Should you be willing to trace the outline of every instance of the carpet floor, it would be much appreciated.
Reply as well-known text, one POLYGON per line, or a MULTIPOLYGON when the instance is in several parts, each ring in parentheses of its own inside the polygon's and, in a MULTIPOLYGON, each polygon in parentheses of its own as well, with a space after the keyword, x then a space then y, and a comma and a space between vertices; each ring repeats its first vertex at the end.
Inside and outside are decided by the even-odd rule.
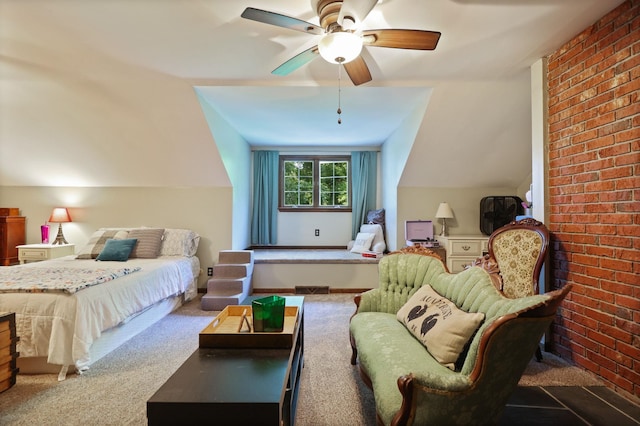
MULTIPOLYGON (((57 382, 57 375, 19 375, 15 386, 0 394, 0 425, 146 425, 146 402, 198 346, 198 334, 211 320, 215 313, 200 310, 200 302, 197 298, 166 317, 97 362, 83 375, 69 375, 65 381, 57 382)), ((350 364, 351 349, 348 340, 348 321, 355 308, 350 294, 315 294, 305 296, 305 366, 302 373, 296 421, 299 426, 375 425, 374 395, 362 382, 355 367, 350 364)), ((530 362, 505 413, 503 424, 623 424, 638 425, 639 408, 603 387, 602 383, 589 374, 548 353, 544 353, 543 362, 530 362), (614 411, 592 414, 580 412, 580 407, 595 410, 600 406, 614 411), (599 416, 620 421, 615 423, 597 421, 599 416), (620 402, 624 409, 615 408, 614 403, 602 401, 620 402), (599 405, 587 398, 594 395, 599 405), (526 423, 536 418, 543 423, 526 423), (569 419, 568 423, 557 421, 569 419)))

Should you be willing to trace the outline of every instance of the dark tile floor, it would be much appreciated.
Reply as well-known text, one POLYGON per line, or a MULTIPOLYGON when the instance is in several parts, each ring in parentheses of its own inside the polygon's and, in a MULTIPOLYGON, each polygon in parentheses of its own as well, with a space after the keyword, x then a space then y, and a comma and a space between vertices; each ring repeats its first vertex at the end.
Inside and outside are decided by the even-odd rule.
POLYGON ((516 425, 521 426, 554 425, 570 426, 575 425, 612 426, 640 426, 640 407, 622 397, 604 386, 581 387, 577 386, 565 386, 523 387, 519 386, 509 400, 500 424, 504 426, 516 425))

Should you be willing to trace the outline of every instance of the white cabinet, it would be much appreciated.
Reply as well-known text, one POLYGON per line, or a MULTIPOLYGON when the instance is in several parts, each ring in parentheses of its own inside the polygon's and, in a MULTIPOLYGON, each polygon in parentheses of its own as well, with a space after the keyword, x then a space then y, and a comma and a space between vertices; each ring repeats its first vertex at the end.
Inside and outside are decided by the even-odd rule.
POLYGON ((483 256, 487 252, 488 240, 489 237, 484 235, 462 235, 460 236, 449 236, 445 237, 441 236, 436 237, 440 244, 446 250, 446 263, 448 268, 451 273, 455 273, 463 271, 469 264, 478 258, 483 256))
POLYGON ((29 244, 27 245, 21 245, 17 246, 18 252, 18 258, 21 264, 23 264, 27 261, 41 261, 74 254, 75 252, 75 245, 71 244, 60 245, 40 244, 29 244))

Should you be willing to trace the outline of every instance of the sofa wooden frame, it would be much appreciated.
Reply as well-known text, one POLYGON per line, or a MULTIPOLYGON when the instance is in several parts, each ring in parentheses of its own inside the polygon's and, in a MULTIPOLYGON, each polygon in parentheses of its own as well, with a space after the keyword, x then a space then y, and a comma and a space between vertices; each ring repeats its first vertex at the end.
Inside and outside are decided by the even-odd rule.
MULTIPOLYGON (((514 321, 541 321, 550 323, 554 319, 558 308, 565 297, 571 289, 571 284, 561 289, 548 293, 544 303, 499 317, 483 332, 478 346, 476 358, 473 368, 468 378, 471 383, 469 388, 459 391, 451 391, 430 387, 417 383, 413 374, 401 375, 397 380, 397 385, 402 397, 401 407, 394 416, 390 424, 396 426, 413 424, 417 406, 417 392, 432 394, 447 398, 453 402, 458 397, 463 397, 475 391, 481 381, 490 380, 492 375, 491 369, 499 362, 491 353, 493 347, 500 344, 500 330, 506 325, 514 321)), ((430 250, 419 247, 409 247, 402 250, 391 253, 390 256, 402 253, 414 253, 439 258, 439 256, 430 250)), ((357 365, 358 351, 355 340, 350 332, 350 341, 352 348, 351 365, 357 365)), ((362 365, 358 365, 360 375, 366 385, 373 390, 373 385, 368 373, 362 365)), ((356 309, 351 319, 358 313, 362 296, 357 294, 354 298, 356 309)), ((486 269, 490 276, 498 274, 499 269, 495 267, 486 269)), ((385 424, 377 411, 377 422, 380 426, 385 424)))

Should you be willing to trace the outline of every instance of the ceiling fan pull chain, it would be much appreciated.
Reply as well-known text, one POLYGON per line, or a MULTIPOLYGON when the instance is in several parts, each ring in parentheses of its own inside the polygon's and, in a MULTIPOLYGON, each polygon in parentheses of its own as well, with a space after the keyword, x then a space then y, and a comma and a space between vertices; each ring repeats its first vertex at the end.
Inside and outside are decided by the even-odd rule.
POLYGON ((337 111, 338 117, 338 124, 341 124, 341 75, 341 71, 342 61, 339 61, 338 66, 338 107, 337 111))

